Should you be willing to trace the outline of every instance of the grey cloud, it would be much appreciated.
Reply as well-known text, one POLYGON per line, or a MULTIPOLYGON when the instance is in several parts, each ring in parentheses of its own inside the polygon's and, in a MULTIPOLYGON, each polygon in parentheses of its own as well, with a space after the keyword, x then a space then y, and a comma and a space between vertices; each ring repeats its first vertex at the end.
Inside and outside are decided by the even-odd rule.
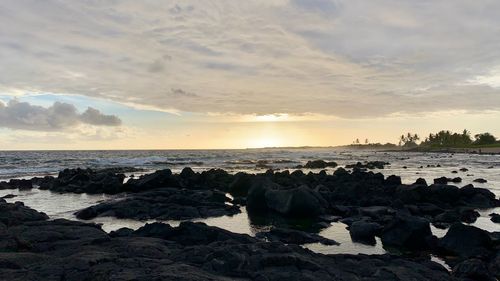
POLYGON ((154 62, 149 65, 148 70, 149 72, 154 73, 162 72, 165 69, 165 65, 163 61, 159 60, 155 60, 154 62))
MULTIPOLYGON (((420 1, 305 0, 229 1, 179 1, 169 4, 159 1, 46 1, 27 0, 0 2, 0 26, 10 26, 0 30, 0 38, 10 38, 0 43, 0 91, 7 95, 12 90, 76 94, 167 109, 195 112, 226 112, 246 114, 301 113, 318 113, 349 118, 364 116, 381 117, 397 112, 417 113, 448 110, 500 110, 500 89, 484 85, 468 85, 475 77, 487 75, 500 66, 500 2, 495 0, 472 1, 466 0, 420 1)), ((53 120, 53 127, 65 120, 53 120)), ((25 116, 25 122, 36 122, 25 116)))
POLYGON ((194 98, 199 97, 197 94, 190 92, 184 90, 179 88, 172 88, 170 92, 168 94, 175 97, 185 97, 194 98))
POLYGON ((90 107, 88 107, 86 111, 85 111, 81 114, 79 120, 80 118, 81 122, 93 125, 102 126, 117 126, 121 125, 121 119, 114 115, 106 115, 102 113, 98 110, 90 107))
POLYGON ((16 100, 11 100, 6 104, 0 103, 0 127, 25 130, 46 131, 58 131, 67 129, 80 124, 86 124, 98 126, 117 126, 121 125, 121 120, 116 116, 103 114, 98 110, 90 107, 80 115, 77 109, 74 105, 66 103, 56 102, 52 105, 48 107, 37 106, 26 102, 20 102, 16 100))

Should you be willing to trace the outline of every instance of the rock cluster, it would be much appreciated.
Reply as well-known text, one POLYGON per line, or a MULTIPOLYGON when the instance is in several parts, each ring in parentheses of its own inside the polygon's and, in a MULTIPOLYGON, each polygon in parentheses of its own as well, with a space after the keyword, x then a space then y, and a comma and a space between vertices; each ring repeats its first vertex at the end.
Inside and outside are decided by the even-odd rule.
MULTIPOLYGON (((147 225, 137 230, 123 229, 107 234, 96 225, 64 220, 49 221, 40 213, 25 207, 16 207, 8 203, 0 202, 0 206, 6 210, 3 214, 6 218, 23 208, 23 215, 16 214, 16 223, 0 224, 0 234, 2 238, 0 246, 0 275, 5 281, 16 280, 115 280, 322 280, 452 280, 452 276, 440 265, 431 261, 427 258, 409 258, 387 255, 372 256, 360 255, 324 255, 315 253, 292 244, 288 245, 278 241, 266 242, 246 235, 233 233, 200 223, 185 222, 176 227, 158 223, 147 225)), ((457 274, 466 275, 472 273, 464 263, 456 269, 457 274)), ((475 268, 487 267, 484 263, 479 262, 475 268)))

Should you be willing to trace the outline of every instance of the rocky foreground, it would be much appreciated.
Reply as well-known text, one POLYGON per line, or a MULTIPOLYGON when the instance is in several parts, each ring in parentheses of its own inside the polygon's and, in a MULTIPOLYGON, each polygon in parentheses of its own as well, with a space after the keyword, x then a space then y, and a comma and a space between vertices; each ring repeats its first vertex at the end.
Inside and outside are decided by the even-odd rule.
MULTIPOLYGON (((305 174, 301 171, 268 172, 256 175, 243 173, 233 175, 218 169, 197 173, 188 168, 177 174, 163 170, 124 182, 125 176, 118 171, 95 171, 88 169, 64 170, 58 176, 0 183, 0 188, 39 188, 59 192, 124 194, 125 195, 79 211, 75 215, 82 220, 102 216, 138 219, 193 219, 237 214, 242 206, 246 206, 250 219, 261 219, 274 226, 267 232, 260 233, 255 237, 233 233, 200 223, 184 222, 178 228, 159 223, 147 225, 137 230, 123 229, 107 234, 97 225, 65 220, 49 220, 46 215, 26 207, 20 202, 13 204, 0 200, 0 276, 6 280, 496 280, 500 278, 500 232, 491 233, 466 224, 475 221, 480 214, 476 210, 500 206, 500 202, 491 191, 470 185, 460 188, 438 179, 430 186, 422 178, 410 185, 403 184, 398 176, 386 176, 365 170, 373 164, 352 165, 352 172, 339 167, 332 175, 323 171, 305 174), (401 255, 325 255, 314 253, 299 246, 306 243, 320 243, 336 246, 336 241, 319 236, 313 232, 339 220, 347 224, 353 241, 374 245, 376 236, 380 238, 385 248, 401 255), (291 229, 288 221, 297 219, 310 222, 305 230, 291 229), (453 268, 450 273, 442 266, 430 260, 430 254, 443 258, 453 268), (430 224, 448 231, 441 239, 432 235, 430 224)), ((498 218, 492 213, 492 221, 498 218)))
POLYGON ((65 220, 47 220, 47 216, 24 206, 20 203, 11 204, 1 201, 0 236, 0 273, 3 280, 184 280, 453 280, 443 267, 424 258, 409 259, 386 255, 378 256, 352 255, 341 255, 329 256, 317 254, 293 244, 288 245, 281 242, 266 242, 246 235, 236 234, 200 223, 185 222, 175 228, 160 223, 150 224, 136 230, 124 229, 108 234, 97 225, 65 220))

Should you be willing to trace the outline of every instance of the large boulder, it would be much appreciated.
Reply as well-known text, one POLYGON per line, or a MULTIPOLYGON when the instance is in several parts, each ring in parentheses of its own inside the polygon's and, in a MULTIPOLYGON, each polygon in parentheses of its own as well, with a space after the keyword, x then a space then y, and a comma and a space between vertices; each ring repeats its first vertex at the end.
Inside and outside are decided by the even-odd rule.
POLYGON ((360 220, 362 221, 356 221, 352 223, 349 227, 349 231, 352 241, 372 245, 376 244, 375 236, 379 234, 382 227, 380 224, 373 222, 366 221, 360 220))
POLYGON ((423 218, 419 217, 403 215, 398 215, 389 223, 383 228, 381 235, 381 239, 384 246, 409 249, 414 250, 420 250, 429 248, 429 244, 433 236, 430 227, 429 221, 423 218))
POLYGON ((462 258, 479 257, 484 257, 491 254, 492 244, 491 238, 488 232, 473 226, 465 225, 457 223, 451 226, 445 236, 439 240, 438 245, 441 251, 445 252, 447 254, 458 256, 462 258))
POLYGON ((267 205, 266 199, 265 195, 268 191, 281 188, 280 186, 274 183, 266 178, 258 178, 252 185, 248 192, 246 206, 247 211, 251 214, 262 214, 266 213, 269 209, 267 205))
POLYGON ((304 166, 304 168, 313 169, 323 169, 329 167, 335 168, 338 164, 335 162, 329 162, 322 160, 315 160, 311 161, 308 161, 304 166))
POLYGON ((500 223, 500 214, 495 213, 492 213, 488 215, 492 218, 490 220, 495 223, 500 223))
POLYGON ((304 185, 299 187, 285 190, 267 190, 264 196, 265 198, 267 207, 283 215, 293 217, 316 217, 325 214, 328 204, 319 193, 304 185))
POLYGON ((461 279, 459 280, 472 280, 491 281, 495 281, 497 280, 490 272, 487 265, 480 259, 473 258, 461 262, 453 267, 452 272, 452 276, 456 277, 461 279))
POLYGON ((125 188, 132 191, 142 191, 162 187, 180 187, 180 183, 173 175, 170 169, 163 169, 165 170, 160 170, 153 172, 155 173, 147 174, 142 176, 137 179, 131 179, 126 183, 125 188))
POLYGON ((255 175, 251 175, 246 173, 240 172, 236 174, 235 173, 234 180, 229 184, 228 191, 231 195, 238 197, 241 196, 247 196, 248 192, 254 184, 255 182, 255 175))
POLYGON ((18 225, 26 222, 47 220, 49 217, 45 213, 39 212, 35 210, 25 206, 22 202, 8 203, 4 200, 0 198, 0 223, 6 226, 18 225))
POLYGON ((36 179, 36 181, 39 185, 41 189, 48 189, 57 192, 86 193, 93 194, 100 193, 115 194, 123 191, 123 182, 125 178, 125 175, 117 172, 122 170, 112 169, 96 170, 88 169, 82 169, 79 168, 75 169, 67 169, 60 171, 57 178, 46 177, 42 179, 36 179))

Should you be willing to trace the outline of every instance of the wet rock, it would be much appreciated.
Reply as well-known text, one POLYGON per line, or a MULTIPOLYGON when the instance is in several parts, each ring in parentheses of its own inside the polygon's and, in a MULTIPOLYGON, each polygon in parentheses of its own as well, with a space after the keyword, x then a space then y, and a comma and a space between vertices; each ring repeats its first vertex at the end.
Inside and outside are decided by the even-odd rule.
POLYGON ((473 182, 480 183, 487 183, 487 180, 486 180, 482 178, 478 178, 478 179, 473 180, 473 182))
POLYGON ((415 250, 425 249, 429 248, 429 241, 432 237, 432 233, 430 229, 430 225, 428 221, 420 217, 399 215, 394 218, 388 225, 384 226, 380 237, 384 246, 412 249, 415 250))
POLYGON ((240 172, 241 173, 237 173, 234 177, 234 181, 229 184, 229 193, 234 196, 247 196, 248 192, 250 189, 255 183, 255 176, 240 172))
POLYGON ((491 214, 488 215, 492 218, 490 220, 495 223, 500 223, 500 214, 493 213, 491 214))
POLYGON ((170 169, 165 169, 163 170, 159 170, 153 173, 144 175, 136 179, 131 179, 126 183, 125 188, 128 190, 137 192, 138 191, 142 191, 162 187, 181 187, 179 182, 173 175, 170 169))
POLYGON ((414 185, 421 185, 426 186, 428 185, 425 179, 421 178, 419 178, 415 181, 414 185))
POLYGON ((296 188, 283 190, 267 190, 264 195, 267 207, 267 208, 286 216, 295 217, 316 217, 325 214, 328 204, 319 193, 314 191, 306 186, 301 186, 296 188))
POLYGON ((442 184, 444 185, 451 181, 452 180, 446 177, 442 177, 434 179, 434 184, 442 184))
POLYGON ((186 221, 180 224, 179 226, 174 228, 167 224, 157 223, 147 224, 132 233, 131 236, 138 237, 148 237, 159 238, 176 242, 182 245, 188 246, 197 245, 206 245, 215 242, 231 241, 246 244, 258 242, 256 239, 244 234, 239 234, 215 227, 208 226, 203 223, 198 223, 186 221))
POLYGON ((478 212, 472 209, 464 208, 466 209, 455 209, 446 211, 434 217, 433 224, 438 225, 441 227, 445 226, 448 227, 455 223, 463 222, 467 223, 471 223, 475 222, 480 215, 478 212))
POLYGON ((495 199, 495 194, 487 189, 481 188, 476 188, 471 185, 466 185, 460 189, 460 194, 461 200, 465 202, 467 206, 479 208, 491 208, 495 207, 500 206, 499 200, 495 199))
POLYGON ((346 168, 350 168, 355 169, 353 168, 362 169, 384 169, 385 166, 390 164, 388 162, 380 161, 370 161, 365 163, 357 162, 356 164, 352 164, 346 165, 346 168))
POLYGON ((18 247, 35 252, 41 252, 48 251, 53 249, 69 247, 78 247, 84 244, 91 243, 97 241, 106 241, 109 239, 107 235, 98 225, 92 224, 87 224, 75 221, 60 219, 58 220, 48 221, 41 220, 23 223, 23 224, 10 227, 8 231, 18 242, 18 247))
POLYGON ((32 180, 26 179, 12 179, 9 181, 9 185, 14 188, 21 189, 33 189, 32 180))
POLYGON ((331 168, 337 167, 338 164, 335 162, 329 162, 322 160, 312 160, 314 161, 309 161, 303 166, 304 168, 313 169, 323 169, 329 167, 333 167, 331 168))
POLYGON ((479 259, 474 258, 465 260, 454 266, 452 272, 452 276, 456 277, 461 279, 459 280, 470 280, 493 281, 498 280, 489 272, 487 265, 483 261, 479 259))
POLYGON ((18 225, 26 222, 46 220, 48 217, 45 213, 39 212, 35 210, 25 206, 22 202, 6 203, 4 199, 0 199, 0 221, 3 225, 8 226, 18 225))
POLYGON ((364 207, 358 209, 361 215, 367 216, 375 220, 383 220, 384 217, 389 215, 393 215, 396 213, 392 208, 384 206, 372 206, 368 207, 364 207))
POLYGON ((464 225, 460 223, 456 223, 451 226, 445 236, 439 240, 438 245, 440 249, 446 253, 458 256, 462 258, 479 257, 484 257, 491 254, 492 241, 487 231, 485 231, 473 226, 464 225))
POLYGON ((375 236, 379 234, 382 227, 380 224, 361 220, 362 221, 356 221, 352 223, 349 227, 349 231, 351 238, 354 242, 358 242, 370 245, 375 245, 376 243, 375 236))
POLYGON ((385 185, 389 185, 394 186, 401 185, 402 183, 401 178, 399 176, 392 175, 388 177, 387 177, 385 181, 385 185))
POLYGON ((237 234, 201 223, 185 222, 176 227, 158 223, 147 225, 135 231, 123 229, 108 235, 96 225, 64 220, 46 221, 48 220, 22 222, 16 225, 6 226, 0 225, 0 235, 5 232, 17 246, 0 253, 0 275, 3 280, 110 280, 118 281, 131 280, 288 280, 377 280, 452 280, 443 267, 427 259, 406 258, 388 255, 324 255, 315 253, 295 245, 287 245, 280 242, 264 242, 243 234, 237 234))
POLYGON ((257 237, 266 239, 270 241, 279 241, 288 244, 300 244, 298 245, 309 243, 320 243, 324 245, 339 245, 339 243, 331 239, 325 238, 317 234, 304 232, 304 231, 295 230, 291 229, 279 228, 272 227, 268 232, 261 232, 257 234, 257 237))
POLYGON ((480 217, 480 213, 474 210, 475 209, 464 208, 466 209, 461 209, 460 214, 460 219, 461 221, 469 224, 473 223, 480 217))
POLYGON ((57 178, 47 177, 39 181, 40 189, 48 189, 56 192, 87 193, 91 194, 100 193, 115 194, 123 191, 123 182, 126 175, 120 174, 116 174, 109 171, 102 172, 89 169, 66 169, 60 172, 57 178))
POLYGON ((240 212, 239 207, 226 204, 229 199, 222 192, 206 190, 190 190, 174 188, 164 188, 133 194, 127 197, 111 200, 83 209, 75 213, 77 218, 86 220, 98 217, 109 216, 119 218, 125 218, 143 220, 151 219, 170 220, 180 220, 198 218, 216 217, 226 215, 233 215, 240 212))
POLYGON ((462 179, 460 177, 450 178, 445 177, 442 177, 434 179, 434 184, 438 184, 445 185, 449 183, 449 182, 458 183, 462 182, 462 179))
POLYGON ((425 216, 431 216, 433 217, 440 214, 444 212, 444 209, 441 208, 433 204, 429 203, 421 203, 423 204, 418 204, 417 209, 418 207, 418 213, 425 216))

